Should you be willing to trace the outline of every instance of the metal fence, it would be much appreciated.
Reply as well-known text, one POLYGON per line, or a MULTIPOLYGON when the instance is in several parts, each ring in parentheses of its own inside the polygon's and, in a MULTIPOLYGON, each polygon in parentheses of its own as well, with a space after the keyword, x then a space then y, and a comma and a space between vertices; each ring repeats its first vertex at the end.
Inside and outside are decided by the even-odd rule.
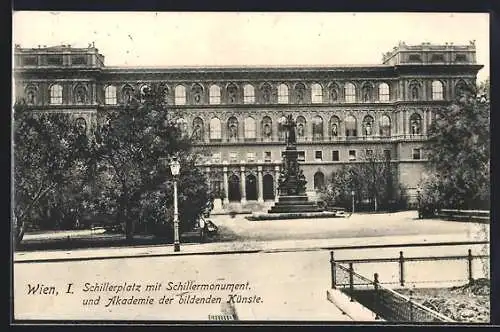
MULTIPOLYGON (((397 262, 399 269, 399 285, 404 286, 406 282, 411 282, 411 280, 406 280, 407 274, 405 269, 407 262, 421 261, 458 260, 467 265, 467 278, 471 283, 473 280, 473 260, 476 259, 490 257, 486 255, 479 255, 473 256, 470 248, 467 255, 461 256, 419 257, 411 257, 405 258, 402 251, 397 258, 359 259, 355 260, 335 260, 333 251, 331 251, 330 264, 331 262, 331 288, 340 290, 349 297, 351 301, 357 301, 375 313, 378 318, 382 318, 387 321, 406 322, 455 322, 450 318, 445 316, 411 299, 412 292, 410 290, 410 297, 405 296, 392 289, 388 288, 381 284, 378 273, 373 273, 373 279, 368 278, 358 273, 354 269, 354 264, 366 263, 397 262)), ((388 282, 390 285, 394 282, 388 282)))

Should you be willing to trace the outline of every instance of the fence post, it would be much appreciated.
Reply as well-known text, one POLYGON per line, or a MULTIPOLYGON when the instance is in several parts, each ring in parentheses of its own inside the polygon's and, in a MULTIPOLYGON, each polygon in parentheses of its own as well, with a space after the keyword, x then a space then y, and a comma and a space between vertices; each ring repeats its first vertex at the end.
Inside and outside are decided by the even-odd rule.
POLYGON ((334 257, 334 253, 332 250, 330 253, 331 272, 331 287, 332 289, 336 289, 336 265, 334 257))
POLYGON ((472 262, 472 260, 473 258, 471 249, 468 249, 468 255, 467 259, 468 263, 468 274, 469 284, 472 284, 473 282, 472 262))
POLYGON ((404 260, 403 251, 400 251, 399 254, 399 260, 400 284, 402 286, 404 286, 404 260))
POLYGON ((373 308, 375 312, 375 319, 379 319, 380 318, 378 314, 379 309, 381 309, 378 306, 378 299, 379 301, 378 294, 379 286, 378 273, 374 273, 374 283, 373 281, 374 289, 374 303, 373 308))
POLYGON ((409 299, 410 315, 410 320, 408 321, 413 322, 413 301, 412 299, 413 295, 413 291, 414 290, 410 289, 409 294, 409 299))
POLYGON ((354 301, 353 297, 354 287, 354 275, 353 264, 351 261, 349 264, 349 281, 350 297, 350 301, 352 302, 354 301))

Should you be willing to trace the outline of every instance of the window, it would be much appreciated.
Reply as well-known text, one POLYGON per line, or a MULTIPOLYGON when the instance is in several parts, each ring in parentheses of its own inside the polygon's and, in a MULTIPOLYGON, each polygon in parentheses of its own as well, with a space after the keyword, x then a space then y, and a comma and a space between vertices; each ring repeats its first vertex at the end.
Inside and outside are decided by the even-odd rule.
POLYGON ((247 152, 247 162, 254 162, 255 160, 255 152, 247 152))
POLYGON ((247 84, 244 87, 244 104, 251 104, 255 103, 255 93, 253 85, 247 84))
POLYGON ((434 62, 444 62, 444 55, 442 54, 433 54, 431 58, 431 61, 434 62))
POLYGON ((391 150, 385 149, 384 152, 384 158, 387 160, 391 160, 391 150))
POLYGON ((219 153, 213 153, 212 156, 212 163, 220 163, 221 161, 221 154, 219 153))
POLYGON ((233 104, 237 102, 237 95, 238 89, 236 85, 231 83, 227 87, 227 102, 231 104, 233 104))
POLYGON ((236 152, 229 152, 229 161, 232 162, 238 162, 238 153, 236 152))
POLYGON ((339 151, 337 150, 333 150, 332 153, 332 161, 339 161, 339 151))
POLYGON ((325 184, 325 179, 324 174, 320 171, 319 171, 314 174, 313 183, 314 181, 314 189, 316 190, 320 190, 324 188, 325 184))
POLYGON ((442 100, 443 98, 443 86, 442 82, 438 81, 433 81, 432 84, 432 100, 442 100))
POLYGON ((288 103, 288 86, 284 84, 280 84, 278 88, 278 103, 282 104, 284 103, 288 103))
POLYGON ((216 85, 211 85, 209 91, 209 103, 212 104, 220 104, 221 100, 221 96, 220 87, 216 85))
POLYGON ((322 155, 322 151, 315 151, 315 160, 318 161, 322 161, 323 157, 322 155))
POLYGON ((467 58, 465 54, 457 54, 455 58, 455 61, 458 62, 466 62, 467 60, 467 58))
POLYGON ((247 117, 244 122, 244 135, 245 139, 255 139, 256 137, 256 123, 253 117, 247 117))
POLYGON ((348 117, 347 115, 345 122, 346 136, 348 137, 357 136, 357 121, 355 117, 351 115, 349 115, 348 117))
POLYGON ((271 151, 265 151, 264 154, 264 161, 266 162, 270 162, 272 157, 271 151))
POLYGON ((34 86, 27 86, 25 90, 26 100, 27 104, 33 105, 36 104, 36 98, 37 94, 36 87, 34 86))
POLYGON ((71 60, 73 66, 74 65, 83 65, 87 64, 87 60, 85 56, 73 56, 71 60))
POLYGON ((186 91, 184 86, 182 85, 177 85, 175 88, 175 105, 185 105, 186 103, 186 91))
POLYGON ((301 162, 305 161, 305 152, 303 151, 298 151, 298 159, 296 160, 301 161, 303 161, 301 162))
POLYGON ((212 118, 209 125, 210 137, 211 140, 220 140, 221 138, 221 123, 219 119, 217 118, 212 118))
POLYGON ((115 86, 111 85, 110 85, 105 88, 105 104, 108 105, 113 105, 117 104, 117 91, 115 86))
POLYGON ((349 150, 349 161, 355 161, 356 159, 356 151, 354 150, 349 150))
POLYGON ((47 57, 47 64, 50 65, 62 65, 63 62, 62 55, 52 55, 47 57))
POLYGON ((311 85, 311 102, 314 103, 322 103, 323 96, 322 89, 321 85, 316 83, 311 85))
POLYGON ((383 102, 388 101, 389 101, 390 97, 389 92, 389 85, 386 83, 383 83, 379 84, 379 101, 383 102))
POLYGON ((373 150, 371 149, 366 149, 365 154, 367 159, 368 158, 372 158, 373 156, 373 150))
POLYGON ((353 83, 346 83, 345 88, 344 86, 345 96, 345 102, 350 103, 352 103, 356 101, 356 89, 353 83))
POLYGON ((386 137, 390 137, 391 135, 391 122, 390 118, 386 115, 382 115, 382 116, 379 121, 379 132, 380 136, 386 137))
POLYGON ((312 119, 313 123, 313 140, 323 140, 323 120, 321 116, 317 115, 312 119))
POLYGON ((417 148, 418 149, 413 149, 413 159, 416 160, 420 160, 421 158, 421 150, 417 148))
POLYGON ((38 60, 36 56, 27 56, 23 57, 23 65, 37 65, 38 60))
POLYGON ((50 104, 62 104, 62 90, 63 90, 62 86, 58 84, 55 84, 50 87, 50 104))
POLYGON ((409 57, 409 62, 421 62, 421 58, 419 54, 410 54, 409 57))

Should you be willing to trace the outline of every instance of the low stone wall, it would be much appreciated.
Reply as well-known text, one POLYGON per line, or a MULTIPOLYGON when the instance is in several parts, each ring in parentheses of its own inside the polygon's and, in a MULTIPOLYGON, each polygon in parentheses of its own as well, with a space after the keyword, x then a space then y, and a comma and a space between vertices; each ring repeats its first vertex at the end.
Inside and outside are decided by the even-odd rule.
POLYGON ((469 210, 447 209, 442 209, 437 212, 436 216, 443 219, 455 221, 481 222, 482 223, 490 223, 490 211, 484 210, 469 210))
POLYGON ((351 299, 339 290, 335 289, 328 289, 327 292, 327 299, 337 307, 337 308, 354 321, 384 321, 383 319, 377 318, 375 313, 364 306, 358 302, 349 300, 351 299))

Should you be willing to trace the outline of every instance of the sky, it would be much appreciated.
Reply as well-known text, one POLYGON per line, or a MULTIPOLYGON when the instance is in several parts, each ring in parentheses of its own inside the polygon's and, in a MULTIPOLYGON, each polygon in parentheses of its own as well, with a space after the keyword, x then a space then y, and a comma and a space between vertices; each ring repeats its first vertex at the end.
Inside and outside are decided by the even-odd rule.
POLYGON ((438 44, 452 42, 457 45, 468 45, 471 40, 476 40, 477 62, 485 66, 478 74, 478 82, 486 79, 489 75, 489 15, 485 13, 316 13, 285 12, 281 13, 237 12, 49 12, 13 12, 13 44, 19 44, 23 47, 53 46, 63 44, 70 44, 74 47, 86 47, 93 42, 105 59, 106 66, 199 66, 262 65, 325 65, 348 64, 381 64, 382 54, 389 51, 401 41, 411 45, 427 42, 438 44))

